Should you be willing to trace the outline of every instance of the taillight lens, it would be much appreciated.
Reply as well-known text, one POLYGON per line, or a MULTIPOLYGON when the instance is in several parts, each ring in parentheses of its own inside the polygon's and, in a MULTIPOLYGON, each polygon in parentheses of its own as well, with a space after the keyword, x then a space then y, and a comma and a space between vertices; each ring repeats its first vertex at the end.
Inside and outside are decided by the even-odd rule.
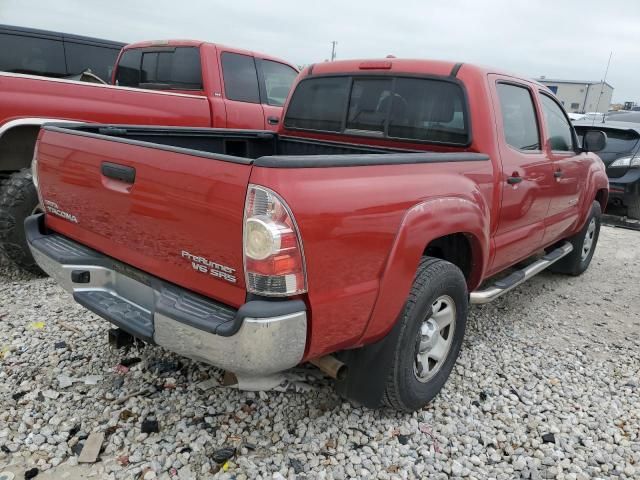
POLYGON ((244 261, 247 290, 252 293, 268 296, 289 296, 307 292, 305 265, 302 244, 297 226, 290 210, 282 198, 272 191, 264 187, 249 184, 245 207, 244 234, 244 261))
POLYGON ((31 165, 32 180, 37 191, 38 190, 39 190, 38 167, 38 161, 37 157, 38 153, 37 147, 37 143, 35 144, 31 165))
MULTIPOLYGON (((32 160, 31 166, 32 180, 35 187, 38 198, 39 204, 39 211, 45 212, 43 199, 40 190, 38 166, 38 152, 37 143, 36 143, 32 160)), ((34 210, 34 214, 35 212, 38 210, 34 210)))

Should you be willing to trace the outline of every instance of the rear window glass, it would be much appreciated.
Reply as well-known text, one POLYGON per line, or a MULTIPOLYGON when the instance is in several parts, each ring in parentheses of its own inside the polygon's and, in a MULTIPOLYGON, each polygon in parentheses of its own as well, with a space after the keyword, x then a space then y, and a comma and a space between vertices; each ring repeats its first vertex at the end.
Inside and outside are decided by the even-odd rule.
POLYGON ((391 102, 391 109, 389 119, 389 136, 398 138, 411 139, 442 143, 463 144, 468 141, 463 93, 459 85, 449 82, 434 80, 400 78, 396 80, 396 85, 391 102))
POLYGON ((392 96, 391 91, 392 79, 355 79, 352 86, 346 128, 350 130, 361 130, 371 132, 378 132, 383 133, 392 96))
POLYGON ((354 135, 372 135, 437 143, 466 144, 469 139, 469 133, 464 92, 459 84, 443 80, 383 76, 367 77, 351 77, 320 77, 301 81, 294 92, 284 121, 285 127, 336 132, 354 135))
POLYGON ((349 93, 348 89, 350 81, 349 77, 326 77, 300 82, 294 92, 288 108, 285 120, 285 126, 291 128, 337 132, 342 130, 342 122, 349 93))
POLYGON ((195 47, 177 47, 168 49, 156 50, 132 49, 124 52, 117 69, 116 81, 118 85, 141 88, 158 89, 193 90, 202 90, 202 75, 199 49, 195 47))
POLYGON ((0 34, 0 71, 27 74, 61 77, 67 75, 63 42, 59 40, 10 34, 0 34))

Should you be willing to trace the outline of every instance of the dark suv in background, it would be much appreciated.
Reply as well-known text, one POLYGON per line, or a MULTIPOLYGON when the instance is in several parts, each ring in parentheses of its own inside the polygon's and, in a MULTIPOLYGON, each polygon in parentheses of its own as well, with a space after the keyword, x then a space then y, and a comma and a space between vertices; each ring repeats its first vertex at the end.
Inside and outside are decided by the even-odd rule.
POLYGON ((640 220, 640 112, 621 112, 607 115, 604 122, 580 121, 573 124, 577 133, 581 138, 587 130, 599 130, 605 132, 608 138, 605 149, 597 153, 605 164, 610 183, 609 198, 609 204, 626 208, 628 217, 635 220, 640 220))
POLYGON ((124 43, 43 30, 4 25, 0 25, 0 71, 54 77, 67 77, 79 75, 89 69, 94 74, 106 82, 110 81, 113 68, 117 57, 124 43))

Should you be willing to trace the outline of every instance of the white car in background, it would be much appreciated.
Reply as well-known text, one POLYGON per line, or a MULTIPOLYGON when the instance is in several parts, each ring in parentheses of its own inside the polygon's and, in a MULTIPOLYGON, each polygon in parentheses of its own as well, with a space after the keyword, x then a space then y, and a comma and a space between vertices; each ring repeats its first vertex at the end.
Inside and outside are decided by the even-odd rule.
POLYGON ((567 114, 569 118, 572 122, 579 121, 585 119, 586 115, 585 114, 575 113, 570 113, 568 112, 567 114))

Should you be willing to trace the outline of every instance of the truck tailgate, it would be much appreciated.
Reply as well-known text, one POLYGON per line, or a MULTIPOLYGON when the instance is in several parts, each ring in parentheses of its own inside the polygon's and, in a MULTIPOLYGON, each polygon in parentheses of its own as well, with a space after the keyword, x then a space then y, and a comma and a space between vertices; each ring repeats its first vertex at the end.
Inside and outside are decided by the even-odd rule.
POLYGON ((163 279, 236 307, 245 302, 242 247, 244 203, 251 169, 250 160, 218 155, 157 148, 121 139, 70 131, 48 126, 41 133, 37 149, 40 191, 47 213, 47 227, 109 256, 163 279))

